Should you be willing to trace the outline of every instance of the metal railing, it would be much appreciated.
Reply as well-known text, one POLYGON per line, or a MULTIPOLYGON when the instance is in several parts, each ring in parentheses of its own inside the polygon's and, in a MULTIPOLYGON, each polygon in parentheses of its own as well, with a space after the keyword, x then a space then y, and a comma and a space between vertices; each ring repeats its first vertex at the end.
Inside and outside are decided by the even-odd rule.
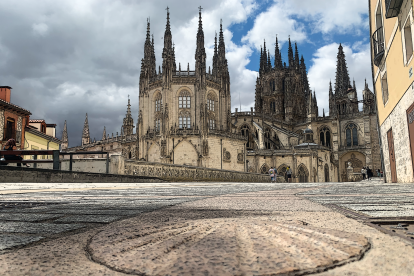
POLYGON ((107 152, 96 151, 84 152, 61 152, 58 150, 11 150, 13 151, 7 150, 0 150, 0 156, 7 155, 33 155, 34 159, 14 160, 8 160, 0 161, 0 163, 34 163, 33 168, 37 168, 37 163, 53 163, 53 170, 60 170, 60 162, 66 159, 60 159, 60 156, 68 155, 70 156, 69 161, 69 171, 72 171, 73 155, 83 155, 98 154, 102 154, 102 155, 106 154, 106 173, 109 174, 109 153, 107 152), (37 160, 37 155, 50 155, 54 158, 47 160, 37 160))
POLYGON ((372 36, 374 52, 374 63, 378 68, 381 63, 382 59, 384 55, 384 42, 383 27, 380 27, 374 32, 372 36))

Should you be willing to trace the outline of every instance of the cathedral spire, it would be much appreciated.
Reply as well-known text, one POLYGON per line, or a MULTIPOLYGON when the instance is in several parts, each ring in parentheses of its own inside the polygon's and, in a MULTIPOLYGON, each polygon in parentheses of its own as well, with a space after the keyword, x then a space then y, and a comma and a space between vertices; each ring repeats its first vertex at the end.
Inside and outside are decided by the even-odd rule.
POLYGON ((62 139, 61 149, 63 150, 68 148, 68 138, 67 127, 67 123, 65 119, 64 126, 62 134, 62 137, 61 141, 62 139))
POLYGON ((265 72, 269 71, 267 69, 267 62, 268 58, 267 56, 266 43, 264 39, 263 59, 263 66, 264 72, 265 72))
POLYGON ((303 85, 306 92, 308 92, 310 90, 309 85, 309 83, 307 75, 307 71, 304 59, 302 54, 299 66, 302 80, 303 85))
POLYGON ((106 140, 106 128, 104 125, 103 135, 102 136, 102 140, 106 140))
POLYGON ((299 55, 296 41, 295 44, 295 59, 294 57, 295 69, 298 70, 299 70, 299 55))
POLYGON ((289 36, 288 43, 288 56, 289 68, 294 68, 294 59, 292 46, 291 41, 289 36))
POLYGON ((167 6, 167 20, 165 32, 164 37, 164 46, 162 54, 163 62, 162 67, 163 88, 166 89, 171 89, 172 75, 175 70, 174 67, 175 63, 174 56, 174 51, 172 43, 172 36, 170 26, 169 9, 167 6))
POLYGON ((269 49, 268 51, 268 55, 267 66, 267 70, 270 71, 272 67, 270 53, 269 49))
POLYGON ((217 43, 217 33, 215 33, 215 40, 214 47, 213 64, 213 69, 212 73, 215 77, 217 75, 218 65, 218 60, 217 43))
POLYGON ((336 97, 341 96, 346 96, 347 90, 350 83, 345 57, 345 54, 344 54, 342 45, 340 44, 338 49, 337 60, 336 72, 335 85, 335 95, 336 97))
POLYGON ((204 42, 204 34, 202 24, 201 5, 199 8, 199 20, 197 36, 197 43, 195 56, 196 64, 195 63, 196 76, 202 86, 204 86, 205 82, 206 64, 206 56, 204 42))
POLYGON ((283 67, 281 55, 279 47, 278 40, 277 36, 276 36, 275 53, 275 68, 280 69, 283 67))
POLYGON ((88 121, 88 116, 86 112, 86 116, 83 129, 82 138, 82 145, 89 144, 90 142, 89 128, 88 121))
POLYGON ((134 129, 132 114, 131 116, 131 111, 130 106, 131 108, 129 96, 128 94, 128 99, 127 112, 125 117, 123 120, 123 129, 126 135, 128 136, 133 134, 133 127, 134 129))

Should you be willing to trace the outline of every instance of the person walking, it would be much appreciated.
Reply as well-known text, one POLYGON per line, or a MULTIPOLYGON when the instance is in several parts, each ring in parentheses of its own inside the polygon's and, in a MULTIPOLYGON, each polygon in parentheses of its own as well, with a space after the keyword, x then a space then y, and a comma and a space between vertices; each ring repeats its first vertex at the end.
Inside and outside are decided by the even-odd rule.
POLYGON ((373 174, 372 171, 369 167, 369 165, 366 170, 367 177, 368 181, 369 179, 370 181, 373 174))
POLYGON ((269 174, 271 178, 271 183, 273 183, 274 179, 274 172, 273 168, 270 168, 269 170, 269 174))
POLYGON ((288 182, 290 183, 291 182, 292 172, 291 168, 289 166, 287 169, 287 174, 288 182))
POLYGON ((365 180, 366 176, 366 172, 365 167, 362 167, 361 171, 363 179, 361 180, 365 180))
MULTIPOLYGON (((3 149, 3 150, 7 150, 10 151, 14 150, 14 147, 16 147, 16 141, 13 139, 9 139, 6 143, 3 149)), ((7 160, 16 160, 21 161, 24 159, 20 156, 14 155, 4 155, 4 159, 7 160)), ((17 163, 17 166, 20 167, 22 163, 17 163)), ((27 164, 23 164, 27 167, 29 167, 31 166, 27 164)))
POLYGON ((278 173, 276 168, 274 167, 273 166, 274 174, 274 182, 277 183, 277 175, 278 173))

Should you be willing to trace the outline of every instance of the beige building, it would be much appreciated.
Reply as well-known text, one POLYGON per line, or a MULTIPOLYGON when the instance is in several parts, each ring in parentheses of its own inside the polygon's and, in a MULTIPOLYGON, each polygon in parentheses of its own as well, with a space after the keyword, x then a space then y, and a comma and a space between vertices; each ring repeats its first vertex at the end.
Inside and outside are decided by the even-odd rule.
MULTIPOLYGON (((294 181, 303 182, 348 181, 348 163, 359 177, 363 166, 369 166, 374 169, 380 168, 380 161, 375 105, 365 105, 361 112, 358 107, 355 83, 351 86, 342 45, 338 49, 336 78, 334 88, 329 83, 329 116, 319 116, 315 92, 310 91, 304 59, 299 57, 297 46, 294 51, 289 39, 288 64, 282 62, 277 39, 275 50, 275 61, 272 65, 266 46, 262 50, 255 94, 255 108, 248 112, 231 112, 230 82, 223 33, 220 25, 218 41, 216 36, 212 67, 207 69, 201 13, 199 19, 194 71, 176 64, 168 11, 162 56, 162 67, 156 68, 154 40, 150 38, 150 24, 148 24, 140 75, 137 133, 133 133, 133 124, 129 103, 120 135, 108 137, 104 129, 103 140, 90 142, 88 122, 86 117, 82 138, 82 145, 66 151, 107 151, 111 154, 122 154, 125 158, 168 164, 187 165, 228 170, 267 173, 270 167, 276 167, 281 175, 286 176, 287 167, 292 168, 294 181)), ((365 84, 363 99, 373 99, 374 95, 365 84)))
POLYGON ((413 0, 370 0, 369 4, 371 43, 372 70, 376 96, 384 160, 384 166, 387 182, 414 182, 414 176, 414 104, 413 61, 413 0))
MULTIPOLYGON (((29 119, 29 125, 25 127, 25 137, 24 150, 59 150, 61 142, 56 136, 56 124, 46 124, 45 120, 41 119, 29 119)), ((37 156, 37 159, 52 159, 52 156, 43 155, 45 156, 37 156)), ((33 159, 33 156, 24 155, 24 159, 33 159)))

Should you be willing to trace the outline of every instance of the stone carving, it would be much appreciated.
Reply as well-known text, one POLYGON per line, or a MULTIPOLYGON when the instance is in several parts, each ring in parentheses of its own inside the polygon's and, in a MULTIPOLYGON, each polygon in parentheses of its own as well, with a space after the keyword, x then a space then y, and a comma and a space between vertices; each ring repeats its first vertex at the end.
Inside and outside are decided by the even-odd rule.
POLYGON ((356 159, 355 154, 351 154, 351 158, 346 161, 345 163, 345 167, 347 167, 351 166, 352 167, 354 172, 356 173, 360 173, 363 166, 363 162, 357 158, 356 159), (350 165, 349 164, 350 162, 350 165))
POLYGON ((237 159, 239 162, 243 162, 244 160, 244 154, 242 153, 238 153, 237 158, 237 159))
POLYGON ((162 140, 161 143, 161 156, 164 157, 167 155, 166 140, 162 140))
POLYGON ((231 157, 231 156, 230 152, 225 149, 227 148, 223 148, 223 161, 230 161, 231 157))
POLYGON ((208 140, 203 140, 203 145, 202 152, 204 156, 208 156, 209 152, 208 140))

